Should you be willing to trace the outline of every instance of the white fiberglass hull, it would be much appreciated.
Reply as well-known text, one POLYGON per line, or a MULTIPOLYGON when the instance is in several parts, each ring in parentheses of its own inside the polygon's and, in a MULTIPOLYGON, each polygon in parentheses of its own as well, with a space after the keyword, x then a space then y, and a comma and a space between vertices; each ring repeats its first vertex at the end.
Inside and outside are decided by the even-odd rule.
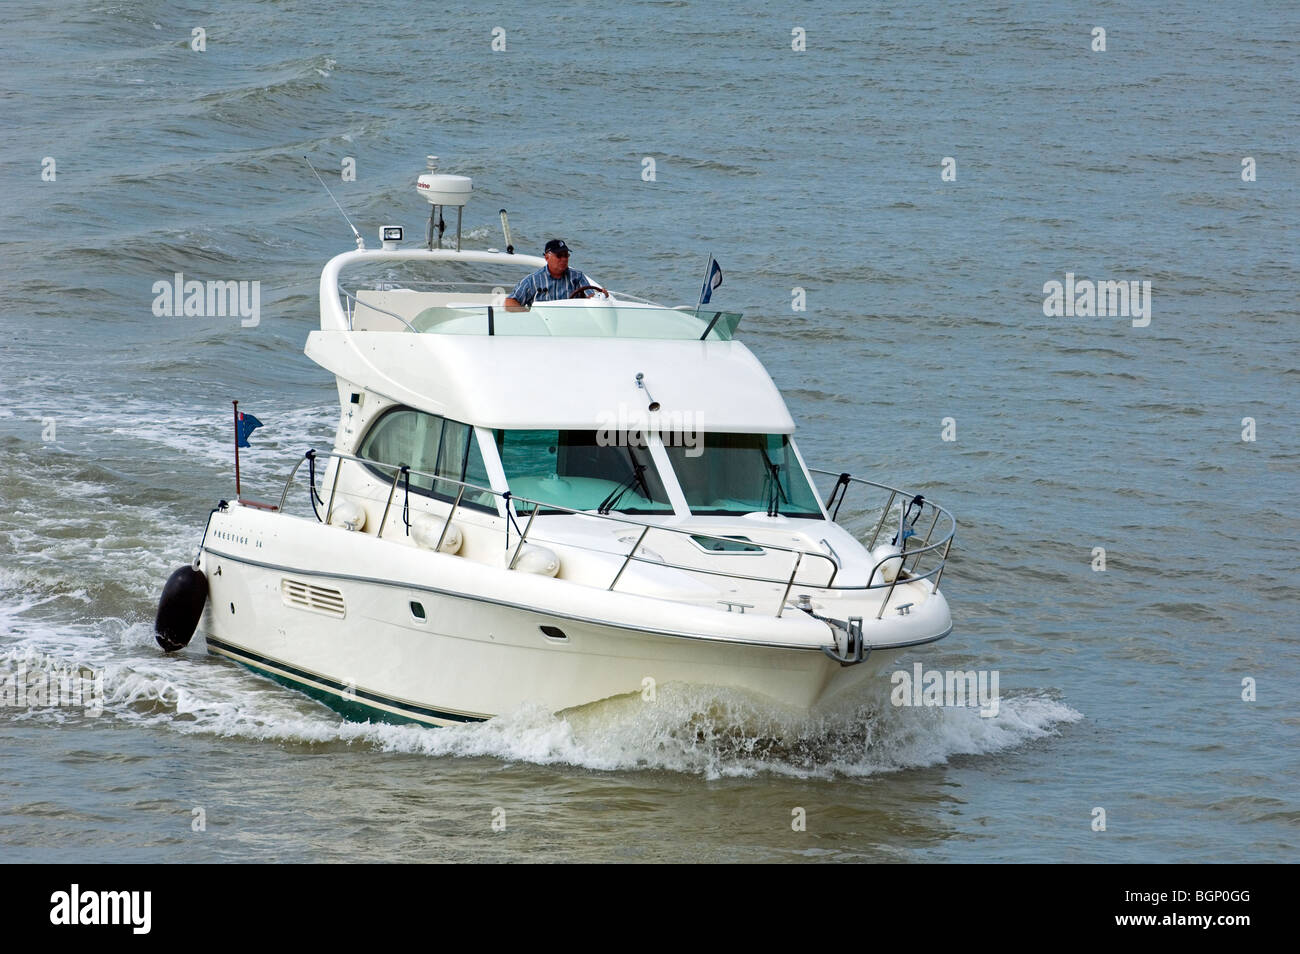
POLYGON ((891 663, 903 647, 942 638, 951 626, 943 595, 931 592, 907 617, 869 621, 866 645, 879 647, 860 665, 843 666, 820 651, 832 642, 827 624, 792 609, 781 617, 737 613, 578 585, 400 545, 308 521, 236 506, 213 515, 200 563, 209 581, 209 601, 200 626, 212 651, 300 689, 354 718, 446 724, 484 719, 534 702, 555 712, 601 699, 677 682, 729 687, 753 692, 802 709, 863 682, 891 663))

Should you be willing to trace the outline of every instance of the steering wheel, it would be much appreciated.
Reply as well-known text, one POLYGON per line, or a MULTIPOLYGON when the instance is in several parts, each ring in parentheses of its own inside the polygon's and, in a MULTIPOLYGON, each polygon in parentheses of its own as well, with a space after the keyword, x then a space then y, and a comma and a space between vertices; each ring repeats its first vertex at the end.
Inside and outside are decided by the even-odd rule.
POLYGON ((586 299, 590 297, 587 293, 593 291, 598 292, 606 298, 610 297, 608 291, 600 286, 590 285, 581 286, 574 290, 570 297, 572 299, 586 299))

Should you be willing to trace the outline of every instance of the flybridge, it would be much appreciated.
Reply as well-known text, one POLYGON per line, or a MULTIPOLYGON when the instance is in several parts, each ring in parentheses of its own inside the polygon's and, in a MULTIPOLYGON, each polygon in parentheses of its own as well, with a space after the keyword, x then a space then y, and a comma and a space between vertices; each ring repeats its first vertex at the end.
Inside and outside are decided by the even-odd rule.
POLYGON ((508 310, 503 306, 509 290, 530 271, 545 266, 545 259, 492 251, 398 249, 394 240, 386 237, 383 249, 347 252, 331 258, 322 272, 320 286, 321 330, 382 331, 464 335, 664 339, 721 341, 732 339, 743 315, 706 306, 669 307, 612 292, 606 297, 536 302, 529 309, 508 310), (344 283, 343 271, 374 266, 386 274, 379 279, 344 283), (396 268, 409 270, 422 265, 427 267, 420 278, 394 279, 390 273, 396 268), (457 280, 453 269, 476 268, 482 275, 476 280, 457 280), (440 279, 433 270, 445 271, 440 279))
MULTIPOLYGON (((527 274, 547 266, 546 258, 514 254, 506 209, 499 210, 506 250, 465 251, 461 247, 463 212, 474 188, 470 177, 436 172, 437 156, 428 156, 428 170, 417 178, 417 191, 430 205, 426 249, 401 249, 405 229, 395 224, 380 229, 381 249, 367 250, 360 234, 356 233, 358 250, 333 257, 322 271, 320 283, 321 330, 326 331, 373 331, 500 336, 706 340, 730 340, 742 315, 704 306, 710 296, 707 289, 697 306, 667 307, 607 290, 588 275, 589 284, 576 290, 572 299, 535 302, 530 308, 504 308, 508 293, 527 274), (344 269, 375 267, 381 272, 369 285, 353 283, 350 291, 340 279, 344 269), (457 209, 455 247, 443 249, 444 208, 457 209), (473 280, 465 280, 468 268, 481 273, 473 280), (412 271, 441 273, 406 277, 412 271)), ((720 284, 720 271, 711 260, 708 290, 720 284)))

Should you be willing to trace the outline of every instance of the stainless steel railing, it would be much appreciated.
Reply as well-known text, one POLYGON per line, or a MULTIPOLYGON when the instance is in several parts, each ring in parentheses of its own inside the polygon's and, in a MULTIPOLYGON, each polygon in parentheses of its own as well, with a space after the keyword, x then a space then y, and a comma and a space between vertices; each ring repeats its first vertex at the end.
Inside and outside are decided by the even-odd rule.
MULTIPOLYGON (((835 585, 841 562, 835 554, 759 542, 764 551, 789 554, 792 562, 789 574, 772 577, 677 563, 639 554, 648 535, 653 532, 729 544, 735 539, 688 528, 666 526, 619 515, 582 511, 489 488, 397 464, 393 464, 331 451, 310 451, 297 461, 285 481, 277 509, 282 512, 299 469, 308 458, 336 460, 323 522, 329 523, 344 462, 382 469, 393 474, 376 536, 382 536, 398 488, 406 477, 428 477, 430 489, 437 483, 456 488, 455 498, 435 497, 450 504, 438 542, 439 548, 467 492, 494 497, 509 550, 512 526, 519 534, 506 567, 515 568, 539 512, 544 509, 551 515, 576 515, 640 529, 606 589, 613 592, 632 561, 686 572, 779 586, 782 593, 774 616, 782 616, 805 559, 826 561, 830 568, 825 584, 799 584, 810 589, 834 591, 886 590, 876 618, 881 618, 898 583, 932 578, 935 592, 954 539, 956 523, 949 511, 925 499, 910 524, 915 525, 928 510, 934 511, 921 545, 877 559, 864 585, 835 585), (875 582, 882 566, 892 560, 901 562, 893 580, 875 582), (516 503, 532 505, 523 531, 518 529, 516 503), (938 557, 925 572, 921 566, 927 556, 938 557)), ((828 515, 836 518, 849 485, 856 484, 890 493, 867 549, 872 550, 897 500, 900 507, 917 498, 897 488, 833 472, 813 469, 813 473, 840 477, 827 505, 828 515)), ((574 544, 564 544, 582 549, 597 549, 574 544)))
POLYGON ((361 302, 340 286, 337 288, 346 300, 346 312, 348 328, 352 330, 354 319, 354 304, 357 309, 366 308, 396 319, 402 323, 411 332, 419 333, 404 317, 370 303, 361 302))
POLYGON ((873 580, 884 564, 899 559, 899 571, 891 582, 876 618, 881 617, 899 580, 925 579, 933 576, 933 587, 936 592, 955 538, 956 522, 950 511, 918 495, 914 495, 895 487, 841 473, 809 467, 811 473, 838 478, 825 504, 829 518, 838 522, 838 515, 850 488, 854 484, 888 492, 889 496, 883 507, 870 539, 865 545, 870 552, 874 550, 897 500, 900 527, 914 505, 919 511, 908 523, 909 529, 922 520, 928 510, 933 513, 920 546, 909 549, 905 539, 896 542, 902 551, 900 555, 890 554, 882 557, 874 565, 869 580, 873 580), (936 563, 923 573, 920 569, 924 557, 938 554, 936 563), (907 564, 909 560, 913 563, 909 571, 907 564))

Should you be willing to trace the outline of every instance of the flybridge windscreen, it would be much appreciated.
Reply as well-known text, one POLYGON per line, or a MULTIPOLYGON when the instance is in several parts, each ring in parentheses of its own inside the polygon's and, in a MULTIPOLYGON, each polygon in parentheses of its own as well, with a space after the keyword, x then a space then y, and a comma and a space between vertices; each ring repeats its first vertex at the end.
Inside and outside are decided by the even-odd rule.
POLYGON ((480 303, 448 300, 434 303, 410 317, 414 330, 428 333, 509 336, 640 339, 647 340, 704 340, 730 340, 742 316, 738 313, 682 310, 655 305, 604 300, 540 302, 522 311, 480 303))

